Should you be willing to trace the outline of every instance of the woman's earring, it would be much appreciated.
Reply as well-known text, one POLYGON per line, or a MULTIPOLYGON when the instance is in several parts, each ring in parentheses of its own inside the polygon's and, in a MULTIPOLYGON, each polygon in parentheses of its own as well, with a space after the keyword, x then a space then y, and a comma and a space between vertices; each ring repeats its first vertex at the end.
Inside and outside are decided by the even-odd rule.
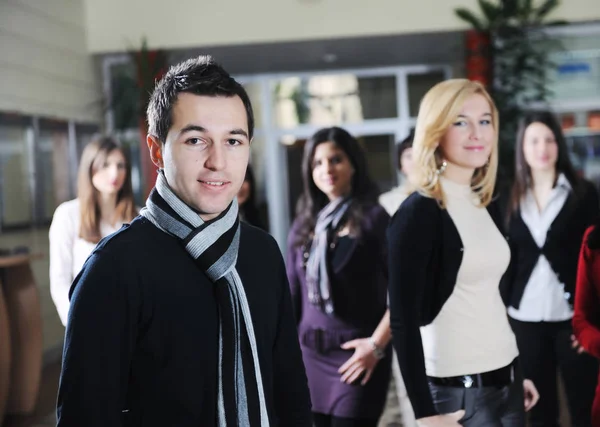
POLYGON ((438 176, 443 174, 446 169, 447 165, 447 162, 444 160, 443 160, 441 165, 440 166, 436 171, 436 173, 438 176))

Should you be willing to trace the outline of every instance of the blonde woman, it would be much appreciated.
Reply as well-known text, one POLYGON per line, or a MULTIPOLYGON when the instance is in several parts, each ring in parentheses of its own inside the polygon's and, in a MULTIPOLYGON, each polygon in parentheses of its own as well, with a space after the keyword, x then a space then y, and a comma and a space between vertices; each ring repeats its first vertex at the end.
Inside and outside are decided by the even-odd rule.
POLYGON ((62 323, 66 326, 69 308, 69 292, 72 282, 83 266, 86 260, 101 239, 118 230, 124 223, 132 220, 138 214, 134 203, 130 172, 130 165, 124 153, 115 140, 109 137, 101 137, 88 144, 83 151, 78 173, 78 198, 62 203, 55 211, 49 233, 50 251, 50 291, 62 323))
POLYGON ((500 230, 501 217, 493 198, 498 159, 498 113, 489 95, 480 84, 462 79, 440 82, 426 94, 420 106, 413 147, 415 163, 414 182, 417 191, 407 198, 393 218, 388 231, 390 266, 390 304, 393 341, 408 394, 420 426, 525 426, 525 414, 537 401, 537 391, 531 382, 522 379, 515 337, 509 325, 504 304, 499 291, 499 283, 510 262, 510 249, 500 230))

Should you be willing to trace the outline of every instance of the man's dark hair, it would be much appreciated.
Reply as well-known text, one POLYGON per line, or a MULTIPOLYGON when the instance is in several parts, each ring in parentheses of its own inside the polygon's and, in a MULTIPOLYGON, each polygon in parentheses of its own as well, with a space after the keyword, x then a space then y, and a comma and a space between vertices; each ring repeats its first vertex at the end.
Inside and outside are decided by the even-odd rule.
POLYGON ((250 100, 243 86, 230 76, 211 56, 205 55, 189 59, 171 67, 165 75, 157 84, 151 96, 147 110, 148 131, 162 142, 166 142, 166 137, 172 124, 172 109, 180 93, 190 93, 196 95, 218 97, 216 96, 229 97, 239 96, 245 107, 247 115, 249 138, 252 139, 254 128, 254 116, 250 100))
POLYGON ((397 145, 397 164, 398 170, 402 171, 402 168, 401 159, 404 152, 406 150, 409 148, 412 148, 414 139, 414 130, 411 130, 410 134, 403 140, 397 145))

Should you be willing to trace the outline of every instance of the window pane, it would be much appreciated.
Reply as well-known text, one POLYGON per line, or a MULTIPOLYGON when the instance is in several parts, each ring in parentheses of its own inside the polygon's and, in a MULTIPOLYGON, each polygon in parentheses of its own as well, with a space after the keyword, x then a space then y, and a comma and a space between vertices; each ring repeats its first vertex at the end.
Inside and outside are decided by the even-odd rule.
POLYGON ((359 138, 359 140, 366 152, 368 170, 372 178, 378 186, 381 192, 387 191, 396 185, 397 179, 395 156, 395 135, 373 135, 359 138))
POLYGON ((252 104, 254 116, 254 121, 255 127, 261 127, 263 118, 263 113, 261 91, 261 87, 260 83, 252 82, 243 85, 249 97, 252 104))
POLYGON ((600 97, 600 49, 600 34, 585 34, 581 35, 558 36, 560 46, 556 46, 559 51, 552 54, 551 58, 557 65, 549 71, 549 89, 552 93, 555 100, 563 100, 586 99, 600 97))
POLYGON ((441 70, 428 73, 420 74, 410 74, 407 79, 409 98, 409 112, 411 117, 417 117, 420 103, 423 97, 431 87, 440 82, 445 80, 445 76, 444 71, 441 70))
POLYGON ((40 120, 39 140, 37 145, 36 174, 36 209, 38 222, 47 222, 51 221, 54 211, 60 203, 71 199, 68 146, 68 127, 67 123, 40 120))
POLYGON ((29 225, 32 221, 29 165, 29 159, 27 147, 27 142, 31 129, 23 125, 0 125, 0 229, 29 225))
POLYGON ((289 201, 290 223, 294 220, 297 202, 303 191, 302 170, 302 161, 304 146, 307 140, 303 139, 294 140, 290 139, 289 141, 281 141, 286 148, 286 153, 288 176, 288 189, 289 201))
POLYGON ((320 126, 329 126, 347 123, 359 123, 365 120, 397 117, 396 80, 394 76, 374 77, 360 77, 350 74, 344 75, 323 75, 303 78, 297 77, 286 78, 276 83, 273 90, 275 101, 275 125, 279 128, 289 129, 302 124, 308 124, 320 126))

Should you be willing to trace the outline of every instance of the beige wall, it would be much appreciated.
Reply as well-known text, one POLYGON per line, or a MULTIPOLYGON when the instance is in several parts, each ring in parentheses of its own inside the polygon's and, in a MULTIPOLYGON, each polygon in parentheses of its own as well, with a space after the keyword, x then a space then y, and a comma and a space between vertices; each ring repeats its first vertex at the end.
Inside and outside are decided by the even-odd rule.
POLYGON ((99 76, 94 75, 92 58, 87 51, 83 0, 0 0, 0 111, 10 111, 87 122, 99 122, 101 115, 99 76))
MULTIPOLYGON (((143 36, 147 37, 151 46, 169 48, 205 46, 327 38, 460 29, 466 27, 453 15, 453 9, 458 6, 476 8, 477 0, 369 0, 290 0, 180 0, 174 1, 152 0, 85 0, 89 51, 97 53, 119 51, 139 45, 143 36)), ((569 0, 563 2, 555 17, 575 21, 600 19, 600 0, 569 0)))

